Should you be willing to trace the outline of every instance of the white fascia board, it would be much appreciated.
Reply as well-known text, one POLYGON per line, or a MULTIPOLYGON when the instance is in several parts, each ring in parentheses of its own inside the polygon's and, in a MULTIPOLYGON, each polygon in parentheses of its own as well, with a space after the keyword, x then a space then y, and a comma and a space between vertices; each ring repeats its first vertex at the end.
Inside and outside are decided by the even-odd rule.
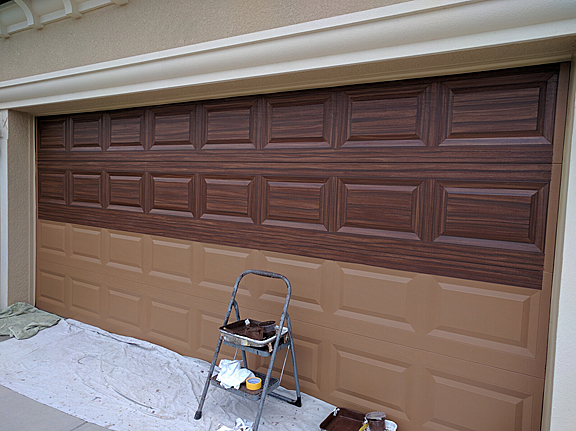
POLYGON ((576 2, 572 0, 417 0, 380 8, 178 48, 18 79, 0 82, 0 109, 23 107, 193 86, 251 78, 330 68, 435 54, 450 53, 553 38, 576 35, 576 2))

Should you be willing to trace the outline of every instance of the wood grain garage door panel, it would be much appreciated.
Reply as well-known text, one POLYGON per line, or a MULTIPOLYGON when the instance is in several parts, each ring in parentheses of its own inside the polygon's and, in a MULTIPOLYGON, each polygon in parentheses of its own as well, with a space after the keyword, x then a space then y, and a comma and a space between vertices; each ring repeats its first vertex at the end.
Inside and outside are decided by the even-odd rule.
POLYGON ((195 141, 195 114, 196 110, 194 106, 183 104, 176 107, 161 107, 148 111, 151 118, 151 137, 150 148, 155 151, 172 150, 193 150, 195 141))
POLYGON ((442 83, 442 95, 443 103, 442 110, 445 115, 441 130, 441 145, 516 145, 525 147, 532 144, 552 145, 554 131, 552 119, 556 110, 555 101, 549 90, 557 86, 558 75, 551 73, 539 73, 539 74, 520 76, 500 76, 481 79, 451 80, 442 83))
POLYGON ((67 200, 68 179, 66 171, 60 171, 44 170, 38 172, 38 203, 48 202, 52 204, 65 205, 67 200))
POLYGON ((334 95, 330 92, 306 93, 301 93, 282 95, 266 98, 266 118, 265 123, 266 127, 263 145, 267 150, 284 148, 291 149, 302 148, 329 148, 334 146, 333 138, 334 104, 334 95))
POLYGON ((343 107, 346 111, 347 118, 344 140, 340 145, 346 148, 365 148, 416 146, 426 146, 431 143, 428 136, 431 111, 431 95, 433 84, 409 85, 400 87, 390 85, 378 87, 370 86, 363 88, 345 91, 343 96, 343 107))
POLYGON ((552 159, 559 150, 555 135, 562 136, 562 121, 556 118, 557 104, 564 100, 557 91, 566 91, 566 66, 551 65, 495 72, 308 91, 39 119, 39 213, 41 218, 234 246, 241 246, 406 270, 538 288, 542 285, 548 201, 557 199, 557 188, 551 191, 552 159), (61 152, 62 136, 70 136, 70 145, 61 152))
POLYGON ((232 245, 236 245, 379 266, 540 288, 543 274, 548 201, 559 179, 552 176, 551 167, 542 165, 420 164, 416 173, 411 164, 371 164, 367 166, 326 165, 319 176, 317 165, 308 163, 290 164, 290 168, 277 164, 262 166, 257 163, 236 164, 224 162, 216 166, 183 163, 134 163, 129 173, 123 163, 110 163, 99 180, 95 171, 82 171, 81 163, 62 162, 65 172, 53 171, 40 162, 39 171, 40 190, 39 213, 41 218, 140 232, 232 245), (75 200, 67 206, 61 196, 75 200))
POLYGON ((101 172, 71 172, 71 185, 70 189, 71 193, 71 205, 102 208, 102 176, 101 172))
POLYGON ((328 231, 330 222, 329 203, 329 189, 331 185, 328 178, 263 177, 262 216, 262 225, 294 227, 306 229, 312 229, 324 231, 328 231))
POLYGON ((70 151, 103 151, 102 132, 102 114, 84 114, 70 117, 70 128, 71 140, 70 151))
POLYGON ((104 120, 110 122, 110 126, 105 129, 110 131, 109 143, 107 149, 108 151, 123 150, 145 150, 146 131, 145 110, 137 109, 139 110, 129 110, 121 111, 108 115, 104 115, 104 120))
POLYGON ((375 180, 361 179, 340 179, 339 184, 337 219, 337 232, 371 236, 379 236, 409 240, 421 240, 424 233, 424 212, 426 192, 425 180, 421 179, 404 180, 400 179, 375 180))
POLYGON ((66 118, 54 118, 52 119, 43 121, 42 126, 39 130, 38 137, 39 145, 42 145, 42 150, 61 151, 66 151, 66 118))
POLYGON ((193 217, 195 209, 195 180, 194 175, 179 175, 157 174, 152 173, 150 176, 151 184, 149 185, 150 205, 150 213, 180 216, 181 217, 193 217))

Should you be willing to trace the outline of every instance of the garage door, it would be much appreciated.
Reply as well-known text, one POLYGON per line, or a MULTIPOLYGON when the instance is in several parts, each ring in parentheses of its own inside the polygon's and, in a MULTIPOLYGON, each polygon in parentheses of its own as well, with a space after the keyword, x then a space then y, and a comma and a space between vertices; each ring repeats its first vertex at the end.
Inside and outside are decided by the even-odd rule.
MULTIPOLYGON (((210 360, 234 281, 244 269, 258 268, 286 274, 293 284, 294 294, 290 307, 303 390, 334 404, 363 411, 385 410, 404 430, 539 430, 541 421, 552 269, 567 92, 568 65, 558 64, 502 71, 61 116, 38 118, 38 191, 37 306, 116 332, 146 339, 191 356, 210 360)), ((239 295, 244 317, 277 318, 283 305, 283 284, 246 278, 239 295)))

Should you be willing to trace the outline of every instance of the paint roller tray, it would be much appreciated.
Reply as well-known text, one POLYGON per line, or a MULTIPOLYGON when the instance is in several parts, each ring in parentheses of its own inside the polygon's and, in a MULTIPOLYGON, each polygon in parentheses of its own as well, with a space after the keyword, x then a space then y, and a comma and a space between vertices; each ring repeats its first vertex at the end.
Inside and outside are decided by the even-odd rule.
MULTIPOLYGON (((262 348, 276 340, 276 334, 268 338, 261 340, 256 340, 245 335, 247 326, 244 319, 221 327, 219 329, 225 342, 236 345, 260 348, 262 348)), ((251 325, 258 325, 262 322, 255 320, 249 319, 251 325)), ((288 331, 288 327, 282 327, 282 336, 286 335, 288 331)), ((274 328, 278 329, 277 324, 274 328)))
POLYGON ((344 408, 336 408, 320 425, 321 430, 326 431, 359 431, 363 424, 365 415, 359 412, 358 412, 344 408))

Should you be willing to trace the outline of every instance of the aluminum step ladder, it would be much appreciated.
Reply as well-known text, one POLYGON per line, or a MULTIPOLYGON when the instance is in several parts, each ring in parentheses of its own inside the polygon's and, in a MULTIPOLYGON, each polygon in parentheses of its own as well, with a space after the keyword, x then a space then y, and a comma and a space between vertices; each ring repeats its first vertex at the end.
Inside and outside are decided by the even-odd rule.
POLYGON ((256 347, 243 345, 238 342, 231 342, 230 338, 224 339, 224 335, 221 333, 217 344, 197 410, 194 419, 199 420, 202 416, 202 409, 205 401, 209 386, 212 385, 253 401, 260 401, 255 421, 252 430, 257 431, 266 398, 269 395, 298 407, 302 405, 290 317, 287 311, 291 295, 291 286, 289 281, 285 276, 276 273, 258 270, 247 270, 242 273, 236 281, 225 317, 223 326, 227 325, 232 309, 235 309, 237 321, 241 321, 238 303, 235 298, 241 281, 245 276, 250 274, 263 277, 280 279, 285 282, 287 290, 285 301, 279 324, 277 328, 275 339, 266 347, 256 347), (242 354, 242 364, 244 368, 248 368, 246 352, 265 357, 271 357, 266 375, 252 370, 256 377, 262 378, 261 390, 253 391, 246 389, 244 383, 239 389, 225 388, 220 385, 213 374, 222 343, 240 350, 242 354), (280 380, 271 376, 277 353, 286 348, 290 350, 295 382, 296 399, 292 399, 274 392, 280 385, 280 380), (287 332, 283 334, 284 325, 286 325, 287 332))

